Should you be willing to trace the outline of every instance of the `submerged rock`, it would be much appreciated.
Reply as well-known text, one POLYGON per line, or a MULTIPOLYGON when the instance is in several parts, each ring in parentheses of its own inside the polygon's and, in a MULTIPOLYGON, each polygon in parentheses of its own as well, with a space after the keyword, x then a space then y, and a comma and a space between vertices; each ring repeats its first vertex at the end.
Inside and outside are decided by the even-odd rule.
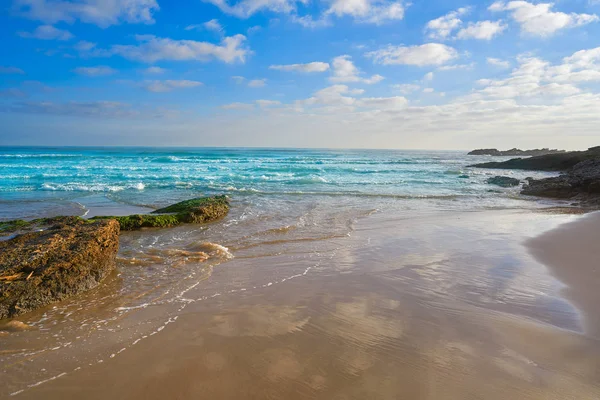
POLYGON ((156 210, 150 214, 139 214, 127 216, 101 216, 92 218, 95 220, 110 219, 114 219, 119 222, 121 230, 126 231, 137 230, 143 228, 160 228, 173 227, 185 223, 204 223, 213 221, 226 216, 229 211, 229 202, 226 196, 216 196, 214 197, 207 197, 188 200, 163 208, 156 210))
MULTIPOLYGON (((91 222, 72 217, 61 217, 53 219, 45 219, 45 223, 57 222, 45 230, 21 234, 11 239, 0 242, 0 319, 17 316, 21 314, 94 288, 115 268, 115 260, 119 245, 119 224, 113 220, 107 220, 91 222)), ((39 225, 43 220, 37 220, 39 225)))
POLYGON ((504 187, 512 187, 517 186, 520 184, 520 180, 515 178, 508 177, 502 176, 496 176, 491 178, 487 179, 486 183, 504 187))
POLYGON ((32 329, 32 327, 20 321, 16 320, 13 320, 1 325, 0 326, 0 333, 3 332, 19 332, 28 330, 32 329))

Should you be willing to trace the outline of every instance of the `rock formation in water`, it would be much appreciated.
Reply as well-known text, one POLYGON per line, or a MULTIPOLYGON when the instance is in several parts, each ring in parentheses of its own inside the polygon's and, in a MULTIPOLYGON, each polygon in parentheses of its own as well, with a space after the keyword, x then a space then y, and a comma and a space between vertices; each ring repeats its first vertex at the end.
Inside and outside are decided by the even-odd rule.
POLYGON ((120 217, 98 217, 88 220, 77 217, 61 217, 45 218, 29 221, 19 220, 0 222, 0 234, 13 236, 0 242, 0 319, 13 317, 96 287, 115 267, 115 260, 119 245, 119 232, 144 228, 170 227, 186 223, 206 223, 223 217, 229 212, 229 202, 226 195, 188 200, 157 210, 150 214, 143 214, 120 217))
POLYGON ((226 196, 216 196, 212 197, 198 198, 185 201, 163 208, 154 211, 150 214, 140 214, 122 217, 94 217, 94 219, 104 219, 108 218, 115 219, 120 223, 121 229, 126 231, 139 229, 147 227, 171 227, 185 223, 204 223, 213 221, 223 217, 229 212, 229 202, 226 196))
POLYGON ((489 178, 486 182, 493 185, 504 187, 512 187, 517 186, 520 184, 520 180, 515 178, 502 176, 494 176, 496 177, 489 178))
POLYGON ((517 169, 551 171, 559 171, 563 173, 558 176, 539 180, 527 178, 528 184, 523 187, 522 194, 542 197, 578 200, 585 204, 595 206, 600 206, 600 146, 591 148, 586 151, 572 152, 535 157, 525 159, 519 158, 503 162, 494 162, 474 165, 471 167, 505 169, 517 169))
POLYGON ((539 171, 565 171, 579 163, 586 160, 600 158, 600 146, 589 149, 585 151, 577 151, 553 154, 546 155, 527 158, 517 158, 502 162, 490 162, 472 165, 471 167, 485 168, 504 169, 541 170, 539 171))
POLYGON ((493 148, 495 149, 477 149, 472 151, 467 154, 470 155, 478 155, 501 156, 539 156, 551 154, 565 153, 565 150, 552 149, 546 148, 541 149, 523 150, 515 148, 509 150, 503 151, 493 148))
POLYGON ((22 234, 8 240, 0 241, 0 319, 15 316, 94 288, 115 268, 115 260, 119 245, 119 224, 114 220, 107 220, 91 222, 70 218, 55 224, 44 230, 22 234))

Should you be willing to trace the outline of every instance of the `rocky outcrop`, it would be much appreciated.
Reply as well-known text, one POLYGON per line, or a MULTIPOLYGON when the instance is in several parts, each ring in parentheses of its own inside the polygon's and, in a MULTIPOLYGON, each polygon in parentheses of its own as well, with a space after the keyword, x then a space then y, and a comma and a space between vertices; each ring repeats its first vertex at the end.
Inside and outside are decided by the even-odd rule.
POLYGON ((480 149, 474 150, 468 153, 468 155, 478 155, 501 156, 539 156, 551 154, 565 153, 565 150, 552 149, 546 148, 540 149, 526 150, 522 150, 515 148, 509 150, 503 151, 493 148, 495 149, 480 149))
POLYGON ((137 230, 143 228, 160 228, 173 227, 185 223, 207 223, 221 218, 227 215, 229 211, 229 202, 226 196, 209 197, 198 198, 185 201, 163 208, 156 210, 150 214, 139 214, 127 216, 104 216, 94 217, 95 220, 110 219, 114 219, 119 222, 121 230, 126 231, 137 230))
POLYGON ((503 187, 512 187, 517 186, 520 184, 520 180, 515 178, 508 177, 502 176, 497 176, 487 179, 486 183, 490 184, 503 187))
POLYGON ((188 200, 157 210, 150 214, 108 217, 98 217, 88 220, 77 217, 59 217, 35 219, 31 221, 17 220, 0 222, 0 236, 12 235, 7 239, 0 242, 0 319, 16 316, 96 287, 115 267, 115 261, 119 243, 119 232, 144 228, 171 227, 185 223, 207 223, 223 217, 229 212, 229 202, 226 196, 216 196, 188 200))
POLYGON ((16 316, 96 287, 115 267, 115 260, 119 245, 119 224, 114 220, 108 220, 89 222, 74 218, 56 218, 53 225, 41 231, 25 233, 8 240, 0 241, 0 319, 16 316))
POLYGON ((580 162, 559 176, 555 177, 538 180, 529 180, 529 184, 523 188, 522 194, 536 196, 567 199, 578 197, 586 202, 595 201, 600 200, 600 158, 596 158, 580 162))
POLYGON ((502 169, 516 169, 529 170, 552 171, 565 171, 575 166, 581 162, 592 159, 600 158, 600 146, 589 149, 585 151, 579 151, 560 153, 527 158, 517 158, 502 162, 493 162, 471 165, 470 167, 502 169))

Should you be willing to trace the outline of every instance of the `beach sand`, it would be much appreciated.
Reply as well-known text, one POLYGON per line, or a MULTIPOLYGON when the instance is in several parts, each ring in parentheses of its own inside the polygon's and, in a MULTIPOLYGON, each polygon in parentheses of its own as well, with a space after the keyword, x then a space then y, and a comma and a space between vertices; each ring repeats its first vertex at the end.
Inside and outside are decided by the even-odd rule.
POLYGON ((566 286, 563 293, 584 313, 587 333, 600 339, 600 314, 597 307, 600 303, 600 212, 595 212, 575 222, 565 224, 554 230, 532 239, 527 242, 532 254, 541 262, 549 268, 552 274, 562 281, 566 286))
POLYGON ((600 343, 594 309, 598 279, 597 264, 600 215, 576 216, 504 210, 472 213, 435 213, 427 215, 374 215, 358 222, 350 235, 315 242, 293 241, 284 253, 273 243, 260 247, 232 248, 234 259, 215 268, 208 280, 185 293, 186 299, 202 298, 174 311, 157 305, 111 323, 118 330, 128 323, 142 325, 165 320, 162 311, 168 311, 170 323, 143 340, 132 343, 105 336, 106 350, 85 364, 69 363, 68 356, 56 357, 49 362, 48 382, 25 385, 27 371, 41 366, 33 355, 4 365, 17 398, 30 399, 358 399, 493 399, 600 399, 600 343), (312 257, 301 250, 315 251, 328 257, 312 257), (566 292, 552 274, 568 285, 566 292), (563 291, 576 308, 562 297, 563 291))

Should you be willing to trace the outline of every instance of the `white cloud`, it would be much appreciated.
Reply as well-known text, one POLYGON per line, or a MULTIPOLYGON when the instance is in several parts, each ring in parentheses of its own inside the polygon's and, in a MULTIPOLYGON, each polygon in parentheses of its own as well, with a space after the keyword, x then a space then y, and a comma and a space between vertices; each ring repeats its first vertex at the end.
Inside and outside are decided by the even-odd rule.
POLYGON ((272 100, 255 100, 256 104, 260 106, 258 107, 264 108, 273 107, 281 105, 281 103, 280 101, 272 100))
POLYGON ((20 31, 16 33, 21 37, 26 38, 31 38, 43 40, 57 40, 64 41, 69 40, 74 37, 69 31, 65 30, 58 29, 51 25, 43 25, 39 26, 32 32, 20 31))
POLYGON ((467 14, 471 9, 465 7, 449 13, 443 16, 428 22, 426 26, 426 30, 428 33, 428 37, 434 39, 442 40, 450 37, 454 30, 458 28, 462 25, 462 21, 459 17, 467 14))
POLYGON ((419 90, 421 88, 419 85, 413 84, 395 84, 390 86, 392 87, 392 88, 399 91, 401 93, 407 95, 419 90))
POLYGON ((225 104, 227 105, 222 105, 220 108, 227 110, 250 110, 254 109, 254 105, 252 104, 236 102, 235 103, 225 104))
POLYGON ((241 76, 232 76, 231 79, 234 80, 235 83, 240 84, 244 82, 245 80, 245 78, 241 76))
POLYGON ((342 55, 333 59, 332 64, 332 76, 330 77, 330 81, 338 83, 353 82, 359 82, 369 84, 374 84, 380 82, 385 78, 380 75, 374 75, 369 78, 361 78, 361 72, 354 64, 351 60, 351 57, 347 55, 342 55))
POLYGON ((110 67, 106 66, 97 66, 95 67, 80 67, 73 69, 74 72, 80 75, 84 75, 90 77, 96 77, 112 75, 118 72, 118 71, 110 67))
POLYGON ((8 66, 0 66, 0 74, 18 74, 22 75, 26 73, 21 69, 16 67, 8 66))
POLYGON ((333 0, 330 6, 317 19, 310 15, 298 16, 298 4, 307 5, 309 0, 243 0, 231 3, 226 0, 203 0, 218 7, 224 13, 241 18, 248 18, 257 13, 265 11, 290 15, 291 21, 308 28, 314 28, 332 25, 329 16, 334 15, 338 17, 351 16, 356 22, 371 23, 379 25, 390 21, 404 19, 405 5, 402 1, 376 0, 333 0))
POLYGON ((274 70, 286 71, 291 72, 301 72, 305 73, 324 72, 330 69, 330 64, 323 62, 309 62, 311 63, 299 64, 277 65, 273 65, 269 66, 269 69, 274 70))
POLYGON ((269 11, 279 13, 284 13, 288 14, 296 10, 296 1, 292 0, 243 0, 239 1, 233 5, 231 5, 225 0, 204 0, 207 2, 215 5, 224 13, 235 16, 239 18, 247 18, 260 11, 269 11))
POLYGON ((265 86, 266 84, 266 79, 253 79, 255 80, 250 80, 248 83, 248 87, 255 88, 260 88, 265 86))
POLYGON ((207 42, 202 42, 191 40, 176 40, 168 38, 161 38, 151 35, 136 35, 139 45, 116 45, 111 48, 110 53, 119 55, 127 59, 142 62, 151 63, 162 60, 185 61, 209 61, 215 59, 227 63, 239 62, 244 63, 250 51, 244 47, 245 36, 239 34, 237 35, 223 38, 219 45, 207 42))
POLYGON ((510 66, 510 62, 496 58, 488 57, 486 60, 489 65, 490 63, 490 65, 502 68, 509 68, 510 66))
POLYGON ((189 80, 155 80, 153 81, 149 81, 143 82, 141 86, 148 91, 157 93, 168 92, 172 91, 176 89, 185 89, 198 87, 204 84, 201 82, 189 80))
POLYGON ((478 21, 480 22, 471 23, 466 27, 462 29, 458 32, 456 37, 459 39, 467 39, 490 40, 494 37, 502 33, 507 27, 502 21, 478 21))
POLYGON ((427 43, 429 44, 410 46, 394 46, 390 45, 382 49, 367 53, 366 56, 372 58, 377 63, 385 65, 392 65, 396 64, 407 65, 425 66, 430 65, 441 65, 458 57, 458 52, 453 48, 442 44, 434 43, 427 43))
POLYGON ((430 72, 426 74, 425 75, 423 78, 424 81, 432 81, 434 78, 434 73, 432 72, 430 72))
POLYGON ((153 14, 160 9, 156 0, 79 0, 75 1, 63 0, 15 0, 12 7, 16 13, 30 19, 42 21, 49 24, 60 22, 72 23, 77 20, 82 22, 95 24, 102 27, 118 24, 123 22, 130 23, 142 23, 149 24, 154 23, 153 14))
POLYGON ((436 91, 432 88, 424 88, 423 91, 423 93, 430 94, 430 93, 434 93, 436 91))
POLYGON ((519 24, 523 32, 531 35, 544 37, 549 36, 562 29, 576 27, 595 22, 599 20, 598 15, 556 12, 552 11, 554 3, 544 3, 534 4, 524 1, 511 1, 507 3, 501 1, 497 1, 490 6, 489 10, 498 12, 501 11, 509 11, 513 20, 519 24))
POLYGON ((146 74, 152 74, 156 75, 165 73, 167 70, 163 68, 154 66, 153 67, 149 67, 143 70, 142 72, 146 74))
POLYGON ((208 21, 203 24, 206 29, 219 33, 223 33, 224 29, 217 19, 213 19, 209 21, 208 21))
POLYGON ((330 20, 327 15, 325 15, 319 18, 315 19, 310 15, 305 15, 301 17, 293 14, 290 18, 292 22, 297 23, 305 28, 309 28, 313 29, 320 28, 332 25, 330 20))
POLYGON ((352 16, 357 22, 371 23, 379 25, 390 21, 404 19, 405 7, 403 3, 399 1, 365 0, 334 0, 330 8, 326 11, 324 15, 335 15, 339 17, 348 16, 352 16))
POLYGON ((444 65, 438 68, 437 67, 437 71, 443 71, 464 70, 470 70, 474 68, 475 67, 475 63, 471 63, 469 64, 460 64, 448 65, 444 65))

